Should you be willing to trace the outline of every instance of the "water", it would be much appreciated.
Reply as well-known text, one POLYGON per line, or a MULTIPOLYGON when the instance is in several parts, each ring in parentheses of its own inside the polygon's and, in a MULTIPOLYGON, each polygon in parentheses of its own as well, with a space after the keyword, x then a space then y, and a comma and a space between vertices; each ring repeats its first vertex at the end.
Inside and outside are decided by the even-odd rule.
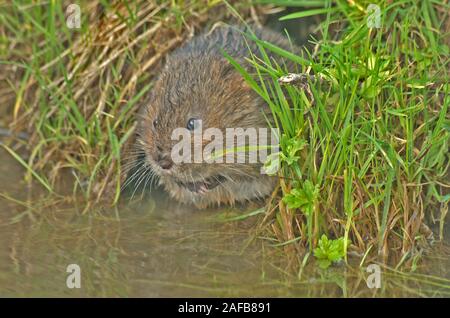
POLYGON ((238 222, 224 222, 223 219, 243 213, 238 209, 229 209, 197 211, 172 202, 162 195, 157 195, 141 203, 127 204, 117 207, 106 207, 86 210, 69 198, 55 199, 36 189, 27 187, 22 181, 23 170, 13 159, 1 150, 0 192, 0 297, 18 296, 23 297, 33 296, 82 297, 94 296, 191 297, 211 296, 240 297, 267 297, 274 296, 297 297, 353 297, 448 296, 450 292, 450 265, 447 246, 440 244, 419 266, 415 273, 401 274, 383 270, 381 289, 369 289, 365 280, 369 274, 357 266, 352 267, 342 266, 325 271, 319 270, 312 262, 300 273, 290 271, 281 249, 270 246, 269 241, 256 237, 255 226, 256 218, 238 222), (65 283, 68 275, 66 271, 68 264, 78 264, 81 269, 81 289, 69 289, 65 283))

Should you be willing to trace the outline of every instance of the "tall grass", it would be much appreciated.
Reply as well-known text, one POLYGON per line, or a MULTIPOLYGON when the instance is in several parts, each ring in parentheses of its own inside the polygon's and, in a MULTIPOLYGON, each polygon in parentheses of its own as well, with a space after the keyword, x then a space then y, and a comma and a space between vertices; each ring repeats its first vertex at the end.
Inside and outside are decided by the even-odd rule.
POLYGON ((259 44, 262 60, 254 56, 248 60, 253 66, 257 79, 240 67, 238 69, 255 91, 267 101, 275 119, 275 125, 282 131, 280 180, 282 196, 273 197, 271 214, 265 221, 280 242, 291 242, 284 247, 295 259, 301 257, 302 246, 312 250, 318 246, 319 238, 324 234, 332 238, 343 238, 344 255, 357 254, 364 263, 380 258, 384 261, 412 264, 430 242, 430 229, 426 224, 438 223, 440 229, 439 238, 443 237, 443 225, 449 202, 449 91, 449 4, 439 1, 286 1, 270 0, 261 2, 282 5, 307 5, 307 9, 286 16, 280 19, 299 19, 306 16, 322 14, 318 39, 311 39, 312 51, 288 52, 271 44, 248 36, 259 44), (381 28, 370 28, 367 23, 367 7, 374 2, 381 8, 381 28), (298 85, 281 85, 280 78, 288 73, 301 73, 306 80, 298 85), (297 64, 297 70, 277 65, 268 57, 269 53, 278 55, 297 64))
POLYGON ((139 1, 79 1, 81 17, 80 29, 69 28, 66 23, 69 14, 65 11, 73 1, 56 1, 42 2, 13 0, 0 4, 0 67, 7 76, 0 84, 0 101, 12 108, 8 123, 11 130, 28 132, 30 136, 26 146, 30 154, 24 163, 31 178, 35 178, 50 190, 62 171, 70 171, 75 180, 73 192, 91 201, 110 198, 117 203, 124 170, 122 151, 132 140, 136 110, 143 97, 152 87, 152 78, 157 74, 161 59, 184 40, 192 28, 198 27, 208 19, 207 13, 220 2, 214 0, 196 1, 139 1))

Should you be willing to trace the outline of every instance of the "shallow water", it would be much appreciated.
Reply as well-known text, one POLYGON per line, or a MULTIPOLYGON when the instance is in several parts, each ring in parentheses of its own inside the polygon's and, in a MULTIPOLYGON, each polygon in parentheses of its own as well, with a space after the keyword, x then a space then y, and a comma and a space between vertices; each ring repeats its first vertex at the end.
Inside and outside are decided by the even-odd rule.
POLYGON ((242 297, 267 296, 304 297, 315 296, 327 297, 430 296, 450 296, 450 264, 446 246, 442 245, 421 263, 415 273, 401 274, 383 270, 380 289, 368 289, 365 279, 369 276, 363 269, 342 266, 323 271, 312 265, 306 267, 300 275, 287 271, 287 265, 279 248, 272 247, 263 239, 255 238, 254 225, 256 218, 241 222, 224 222, 222 218, 234 216, 243 212, 238 209, 224 209, 217 211, 196 211, 172 202, 163 196, 157 195, 141 203, 127 204, 115 208, 105 207, 84 211, 84 207, 64 199, 57 203, 46 194, 27 187, 22 181, 23 170, 11 157, 0 151, 0 260, 0 297, 19 296, 59 296, 63 297, 110 296, 178 297, 214 296, 242 297), (78 264, 81 270, 81 288, 69 289, 65 283, 69 274, 66 270, 69 264, 78 264))

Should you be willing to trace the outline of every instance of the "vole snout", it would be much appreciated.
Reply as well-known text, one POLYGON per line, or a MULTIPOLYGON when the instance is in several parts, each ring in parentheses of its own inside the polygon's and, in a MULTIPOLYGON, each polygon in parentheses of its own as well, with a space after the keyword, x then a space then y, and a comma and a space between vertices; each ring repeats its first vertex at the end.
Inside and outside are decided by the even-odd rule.
POLYGON ((164 170, 169 170, 173 165, 174 164, 170 156, 171 155, 162 154, 158 153, 157 156, 157 164, 164 170))

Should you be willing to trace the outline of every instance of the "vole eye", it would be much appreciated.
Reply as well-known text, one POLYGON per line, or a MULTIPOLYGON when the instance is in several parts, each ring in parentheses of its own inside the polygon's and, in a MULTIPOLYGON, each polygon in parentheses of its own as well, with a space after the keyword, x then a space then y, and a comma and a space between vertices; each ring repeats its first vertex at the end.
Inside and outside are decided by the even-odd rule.
POLYGON ((192 131, 196 129, 200 126, 200 121, 201 123, 200 119, 194 118, 190 118, 187 123, 187 129, 192 131))
POLYGON ((156 128, 158 124, 159 123, 157 119, 156 118, 153 122, 153 127, 156 128))

